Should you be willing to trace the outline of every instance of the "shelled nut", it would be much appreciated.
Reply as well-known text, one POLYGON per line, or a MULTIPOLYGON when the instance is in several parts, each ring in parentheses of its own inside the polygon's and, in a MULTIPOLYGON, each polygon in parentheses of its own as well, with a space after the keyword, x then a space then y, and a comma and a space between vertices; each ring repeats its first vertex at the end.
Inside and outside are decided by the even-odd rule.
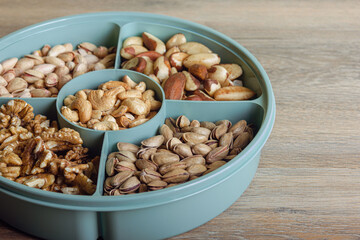
POLYGON ((85 194, 90 195, 95 192, 99 160, 99 156, 92 158, 89 157, 88 149, 82 146, 83 141, 80 137, 79 133, 69 128, 58 129, 55 121, 51 123, 44 115, 34 115, 32 106, 20 99, 12 100, 0 107, 0 115, 2 120, 0 124, 0 176, 7 178, 30 187, 42 189, 48 191, 58 192, 68 194, 85 194))
MULTIPOLYGON (((75 51, 71 43, 60 44, 54 46, 46 45, 40 50, 36 50, 32 53, 21 58, 10 58, 5 60, 0 63, 0 86, 5 86, 4 80, 8 83, 19 77, 24 80, 29 84, 35 84, 35 87, 44 89, 41 93, 37 91, 27 97, 55 97, 57 94, 48 94, 49 90, 55 88, 59 91, 68 81, 89 71, 98 70, 108 68, 113 68, 115 60, 115 54, 106 47, 102 46, 97 46, 88 42, 79 43, 75 51)), ((10 85, 10 93, 25 88, 22 81, 17 80, 10 85)), ((0 97, 11 97, 3 91, 2 91, 0 97)), ((109 49, 115 49, 113 47, 109 49)), ((32 91, 28 85, 29 89, 32 91)))
POLYGON ((109 81, 99 85, 97 90, 81 90, 76 93, 75 96, 71 95, 67 96, 64 100, 64 104, 67 108, 61 108, 61 112, 66 119, 78 125, 97 130, 117 130, 135 127, 147 121, 153 117, 161 107, 162 103, 155 98, 155 92, 152 90, 146 90, 146 85, 144 81, 137 84, 128 76, 121 78, 126 81, 109 81), (79 115, 77 120, 76 113, 79 115))
POLYGON ((243 86, 243 82, 239 79, 242 75, 243 71, 240 65, 233 63, 221 63, 220 56, 202 43, 193 41, 188 42, 184 34, 178 33, 172 36, 167 40, 166 44, 160 39, 148 32, 143 32, 141 36, 133 36, 124 40, 122 49, 120 50, 123 61, 122 68, 136 71, 146 74, 157 82, 162 85, 166 94, 166 99, 179 100, 206 101, 230 101, 249 100, 256 96, 255 92, 243 86), (244 88, 241 92, 238 89, 229 91, 228 88, 218 92, 215 96, 215 92, 224 88, 234 86, 240 86, 244 88), (183 73, 186 77, 186 84, 182 88, 183 82, 182 77, 179 77, 178 73, 183 73), (172 78, 173 74, 178 77, 172 78))

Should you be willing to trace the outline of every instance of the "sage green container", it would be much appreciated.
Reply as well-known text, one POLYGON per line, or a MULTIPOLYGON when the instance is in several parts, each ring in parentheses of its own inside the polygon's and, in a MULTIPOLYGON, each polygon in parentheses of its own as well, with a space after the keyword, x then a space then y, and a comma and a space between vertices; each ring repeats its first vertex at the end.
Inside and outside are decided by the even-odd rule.
MULTIPOLYGON (((75 45, 85 41, 91 42, 97 45, 118 46, 115 69, 87 73, 76 78, 64 86, 57 98, 23 99, 34 107, 35 112, 43 114, 54 120, 58 120, 61 127, 71 127, 80 132, 85 144, 92 152, 101 156, 96 191, 92 196, 76 196, 44 191, 28 187, 0 177, 0 219, 25 232, 46 239, 96 239, 100 236, 105 239, 162 239, 183 233, 199 226, 217 216, 237 200, 249 185, 255 174, 260 158, 261 150, 270 135, 275 119, 275 100, 269 79, 261 65, 248 51, 235 41, 220 33, 202 25, 171 17, 144 13, 128 12, 108 12, 78 15, 60 18, 37 24, 20 30, 0 39, 0 62, 11 57, 21 57, 46 44, 55 45, 69 42, 75 45), (105 177, 105 162, 108 154, 116 149, 117 141, 126 141, 138 144, 141 140, 156 134, 158 128, 167 117, 176 117, 183 114, 192 119, 212 121, 228 119, 234 123, 242 119, 255 124, 258 131, 251 143, 235 158, 220 168, 205 176, 177 186, 157 191, 123 196, 103 196, 103 184, 105 177), (220 55, 223 63, 239 63, 244 71, 243 78, 245 86, 254 90, 258 94, 256 99, 247 101, 225 102, 205 102, 165 100, 164 93, 160 86, 145 75, 127 70, 119 70, 121 62, 119 52, 123 40, 130 36, 139 35, 146 30, 164 41, 177 32, 184 33, 188 41, 201 42, 220 55), (153 119, 135 128, 119 131, 96 131, 77 126, 67 121, 59 111, 67 94, 74 94, 78 89, 95 88, 103 82, 110 80, 117 80, 126 74, 136 81, 146 81, 149 88, 154 89, 159 99, 163 100, 162 107, 153 119)), ((11 98, 0 98, 0 104, 7 103, 11 98)))

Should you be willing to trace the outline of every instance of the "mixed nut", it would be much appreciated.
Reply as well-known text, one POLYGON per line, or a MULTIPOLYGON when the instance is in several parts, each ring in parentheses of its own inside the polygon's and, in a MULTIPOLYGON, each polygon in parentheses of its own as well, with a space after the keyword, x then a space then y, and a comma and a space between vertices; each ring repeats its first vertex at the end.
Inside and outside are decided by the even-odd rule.
POLYGON ((245 120, 241 120, 233 125, 229 120, 222 120, 215 123, 206 121, 200 122, 196 120, 190 121, 186 116, 182 115, 175 119, 167 118, 164 124, 158 129, 160 134, 149 138, 142 141, 140 146, 124 142, 117 143, 118 151, 109 154, 106 164, 106 171, 107 177, 104 183, 104 195, 120 195, 157 190, 173 186, 187 181, 192 180, 209 173, 223 165, 240 153, 250 142, 253 138, 254 134, 254 130, 252 125, 248 125, 245 120))
POLYGON ((163 86, 166 99, 183 100, 208 101, 226 101, 247 100, 255 97, 256 93, 248 88, 243 87, 242 81, 237 79, 242 75, 243 71, 240 65, 233 63, 221 63, 220 57, 205 45, 198 42, 188 42, 184 34, 180 33, 173 35, 166 43, 155 36, 147 32, 143 32, 141 36, 133 36, 124 40, 120 53, 123 60, 121 67, 127 69, 143 73, 149 76, 163 86))
POLYGON ((73 44, 69 43, 54 46, 46 45, 43 48, 21 58, 9 58, 0 63, 0 97, 18 97, 22 98, 37 97, 56 97, 61 87, 72 79, 89 71, 99 70, 114 67, 116 52, 116 47, 112 47, 108 48, 103 46, 97 46, 88 42, 84 42, 79 44, 74 51, 73 44))
POLYGON ((83 141, 77 131, 67 128, 58 129, 56 120, 52 122, 42 115, 34 115, 32 106, 21 100, 12 100, 0 107, 0 175, 6 178, 28 186, 54 192, 58 192, 68 194, 93 194, 96 189, 96 183, 99 161, 99 156, 91 158, 88 153, 88 149, 82 146, 83 141))
MULTIPOLYGON (((176 119, 168 118, 160 128, 159 135, 143 140, 140 146, 123 142, 117 143, 118 151, 109 154, 106 164, 106 178, 104 184, 104 195, 119 195, 158 190, 192 180, 211 172, 228 162, 243 150, 254 137, 254 127, 243 119, 234 125, 228 120, 222 120, 215 123, 204 121, 190 120, 183 114, 176 119)), ((34 115, 32 107, 24 101, 15 99, 0 107, 0 176, 34 188, 69 194, 93 194, 96 189, 96 181, 99 164, 99 156, 89 158, 88 149, 82 146, 83 142, 78 132, 69 128, 58 129, 56 121, 50 122, 45 115, 34 115)), ((233 63, 221 63, 220 56, 200 42, 188 42, 184 34, 180 33, 174 35, 165 42, 150 33, 143 32, 141 36, 133 36, 124 40, 120 53, 122 60, 121 68, 132 70, 146 74, 163 87, 166 99, 202 101, 233 101, 253 99, 256 95, 255 91, 245 87, 240 79, 243 71, 240 65, 233 63)), ((90 71, 113 68, 116 57, 116 47, 97 46, 88 42, 82 42, 74 50, 73 45, 69 43, 52 47, 48 45, 21 58, 9 58, 0 63, 0 97, 56 97, 60 89, 73 78, 90 71)), ((145 82, 136 83, 128 76, 124 76, 121 80, 104 82, 96 90, 84 89, 66 97, 61 112, 66 119, 80 126, 96 130, 120 130, 134 127, 144 123, 156 115, 162 104, 155 96, 155 92, 147 87, 145 82)))
POLYGON ((155 98, 155 93, 152 89, 147 89, 146 83, 142 81, 138 83, 134 82, 129 76, 125 75, 121 81, 109 81, 100 85, 97 90, 85 89, 79 91, 74 95, 67 96, 64 100, 64 106, 60 109, 63 116, 70 121, 81 126, 97 130, 120 130, 134 127, 144 123, 153 117, 161 107, 162 103, 155 98))

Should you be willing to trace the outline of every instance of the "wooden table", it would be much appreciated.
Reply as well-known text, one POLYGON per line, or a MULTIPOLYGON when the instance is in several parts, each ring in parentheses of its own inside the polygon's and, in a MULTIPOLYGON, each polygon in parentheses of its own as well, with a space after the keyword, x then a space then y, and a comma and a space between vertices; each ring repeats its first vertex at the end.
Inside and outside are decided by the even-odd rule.
MULTIPOLYGON (((4 36, 14 31, 34 23, 66 15, 99 11, 143 11, 178 17, 209 26, 233 38, 255 55, 262 64, 271 79, 277 103, 277 113, 275 126, 271 135, 263 150, 260 166, 251 185, 236 203, 219 216, 198 228, 174 238, 175 239, 360 239, 360 21, 360 5, 358 1, 288 1, 284 0, 272 1, 177 1, 160 0, 153 2, 144 0, 132 1, 84 1, 36 1, 0 0, 0 36, 4 36)), ((0 239, 35 239, 0 221, 0 239)))

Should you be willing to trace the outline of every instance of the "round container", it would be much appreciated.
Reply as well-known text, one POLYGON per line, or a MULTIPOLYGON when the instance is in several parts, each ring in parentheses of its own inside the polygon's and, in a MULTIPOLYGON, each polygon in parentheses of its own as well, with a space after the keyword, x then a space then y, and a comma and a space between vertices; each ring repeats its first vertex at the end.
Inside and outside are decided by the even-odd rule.
MULTIPOLYGON (((122 12, 107 12, 78 15, 60 18, 37 24, 12 33, 0 40, 0 62, 11 57, 21 57, 46 44, 54 45, 70 42, 75 46, 80 43, 86 41, 99 45, 110 46, 117 45, 117 56, 114 70, 103 70, 84 74, 68 83, 60 92, 57 98, 39 98, 23 99, 34 107, 35 113, 41 113, 52 119, 58 119, 60 127, 71 127, 79 131, 84 141, 84 145, 101 157, 96 192, 90 196, 75 196, 34 189, 0 177, 0 197, 2 201, 0 208, 0 219, 25 232, 46 239, 96 239, 100 236, 105 239, 159 239, 174 236, 195 228, 217 216, 237 200, 249 185, 255 174, 260 158, 261 150, 270 135, 275 119, 275 100, 269 79, 263 68, 253 55, 235 41, 220 33, 202 25, 171 17, 144 13, 122 12), (254 124, 258 131, 251 143, 236 157, 220 168, 202 177, 174 187, 151 192, 121 196, 103 196, 103 184, 105 177, 105 163, 108 154, 116 150, 117 141, 127 141, 137 144, 142 140, 155 134, 158 128, 168 116, 175 118, 180 115, 185 115, 190 119, 196 119, 200 121, 215 121, 227 119, 234 123, 242 119, 254 124), (119 70, 121 62, 120 51, 123 40, 130 36, 139 35, 144 31, 148 32, 165 41, 172 35, 180 32, 185 34, 188 41, 196 41, 204 44, 221 57, 223 63, 236 63, 242 66, 244 72, 243 77, 244 85, 257 93, 256 99, 247 101, 223 102, 204 102, 165 100, 161 87, 145 75, 125 70, 119 70), (163 101, 163 106, 154 118, 136 128, 119 131, 96 131, 76 126, 65 119, 59 110, 66 95, 73 94, 78 90, 86 88, 94 88, 103 82, 121 77, 126 74, 138 81, 146 81, 147 85, 156 91, 157 97, 163 101)), ((0 98, 0 104, 6 104, 11 98, 0 98)))

